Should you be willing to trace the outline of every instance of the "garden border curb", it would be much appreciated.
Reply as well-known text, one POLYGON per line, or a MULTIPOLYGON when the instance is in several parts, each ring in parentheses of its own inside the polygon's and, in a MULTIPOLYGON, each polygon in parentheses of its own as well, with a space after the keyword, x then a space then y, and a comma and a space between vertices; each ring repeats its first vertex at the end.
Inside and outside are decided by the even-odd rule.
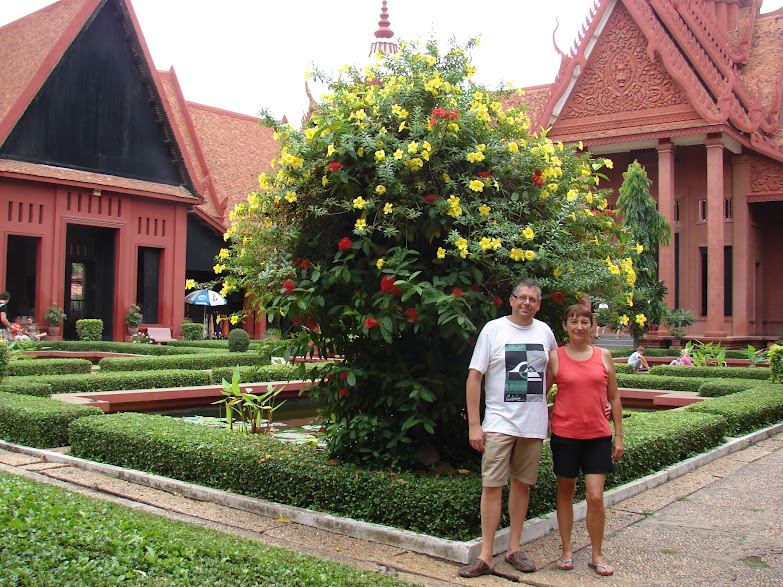
MULTIPOLYGON (((434 537, 373 523, 365 522, 235 494, 139 471, 82 459, 51 450, 32 448, 0 440, 0 448, 10 451, 36 457, 48 462, 63 464, 144 486, 249 512, 277 518, 282 516, 296 523, 360 539, 388 545, 460 563, 467 563, 476 558, 481 550, 481 538, 463 542, 434 537)), ((608 507, 690 472, 710 462, 748 447, 783 431, 783 422, 741 437, 734 438, 714 449, 681 462, 669 468, 607 491, 604 500, 608 507)), ((522 544, 541 538, 557 528, 556 514, 553 512, 542 517, 527 520, 524 525, 522 544)), ((508 549, 509 529, 504 527, 497 534, 495 540, 495 555, 508 549)), ((586 503, 582 501, 574 506, 574 521, 585 519, 586 503)))

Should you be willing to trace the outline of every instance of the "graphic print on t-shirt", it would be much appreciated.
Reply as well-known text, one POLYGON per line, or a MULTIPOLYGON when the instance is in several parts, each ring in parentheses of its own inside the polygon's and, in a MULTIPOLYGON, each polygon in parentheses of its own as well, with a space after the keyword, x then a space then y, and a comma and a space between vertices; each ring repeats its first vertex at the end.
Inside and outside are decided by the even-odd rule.
POLYGON ((540 402, 544 400, 544 394, 543 375, 546 369, 547 359, 547 354, 542 344, 506 344, 505 352, 506 377, 505 381, 504 402, 540 402))

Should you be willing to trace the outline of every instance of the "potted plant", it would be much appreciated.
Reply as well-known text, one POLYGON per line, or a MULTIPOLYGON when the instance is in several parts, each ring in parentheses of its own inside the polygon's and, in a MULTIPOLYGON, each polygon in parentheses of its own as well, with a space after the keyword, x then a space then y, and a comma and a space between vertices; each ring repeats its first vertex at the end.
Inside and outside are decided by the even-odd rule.
POLYGON ((136 304, 131 304, 128 312, 125 317, 125 321, 128 327, 129 336, 135 334, 138 330, 138 325, 142 319, 142 314, 140 306, 136 304))
POLYGON ((686 328, 694 323, 695 318, 692 311, 679 308, 673 310, 669 310, 665 317, 665 321, 668 327, 669 331, 676 340, 683 338, 686 333, 686 328))
POLYGON ((67 317, 63 309, 58 306, 56 302, 49 306, 43 316, 49 325, 48 332, 51 336, 59 336, 60 330, 60 325, 67 317))

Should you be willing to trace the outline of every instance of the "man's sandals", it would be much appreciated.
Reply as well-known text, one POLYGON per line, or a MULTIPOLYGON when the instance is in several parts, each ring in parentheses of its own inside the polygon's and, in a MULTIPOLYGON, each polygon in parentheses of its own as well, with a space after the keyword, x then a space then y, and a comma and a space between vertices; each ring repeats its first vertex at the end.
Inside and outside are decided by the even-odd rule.
MULTIPOLYGON (((478 558, 474 563, 460 569, 458 573, 460 577, 471 578, 478 577, 484 575, 493 575, 501 577, 514 582, 521 582, 518 576, 503 573, 489 567, 488 563, 478 558)), ((506 562, 522 572, 529 573, 536 570, 535 564, 520 551, 518 551, 504 558, 506 562)))

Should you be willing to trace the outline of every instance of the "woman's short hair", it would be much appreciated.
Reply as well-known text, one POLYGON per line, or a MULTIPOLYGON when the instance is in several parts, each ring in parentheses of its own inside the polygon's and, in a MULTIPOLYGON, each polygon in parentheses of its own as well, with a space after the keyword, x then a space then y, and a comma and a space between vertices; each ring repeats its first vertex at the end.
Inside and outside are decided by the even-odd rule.
POLYGON ((590 309, 581 304, 575 304, 568 307, 565 313, 564 322, 566 322, 572 317, 576 318, 576 319, 584 317, 589 319, 592 325, 593 321, 593 315, 590 309))

